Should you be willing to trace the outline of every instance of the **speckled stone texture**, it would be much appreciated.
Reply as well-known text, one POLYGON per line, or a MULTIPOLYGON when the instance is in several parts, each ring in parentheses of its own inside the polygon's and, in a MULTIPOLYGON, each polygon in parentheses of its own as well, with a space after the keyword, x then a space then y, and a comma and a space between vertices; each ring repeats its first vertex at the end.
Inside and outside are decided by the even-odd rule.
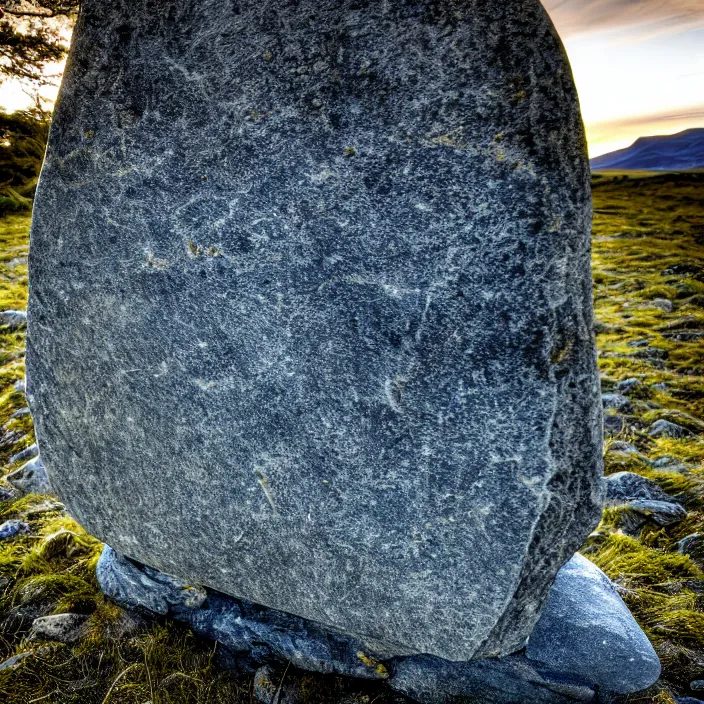
POLYGON ((576 94, 564 52, 539 1, 191 0, 85 0, 74 37, 34 211, 30 261, 28 387, 41 453, 56 491, 87 529, 130 558, 186 580, 312 620, 401 654, 428 653, 451 660, 507 653, 524 646, 555 574, 597 522, 601 500, 601 427, 591 308, 589 168, 576 94))

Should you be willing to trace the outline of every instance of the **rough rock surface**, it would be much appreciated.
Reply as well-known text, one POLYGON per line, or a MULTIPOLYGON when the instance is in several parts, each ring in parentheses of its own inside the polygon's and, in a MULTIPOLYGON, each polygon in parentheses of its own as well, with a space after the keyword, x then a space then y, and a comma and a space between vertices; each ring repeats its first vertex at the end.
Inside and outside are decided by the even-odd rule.
POLYGON ((75 31, 35 205, 30 260, 28 390, 43 459, 66 506, 90 531, 129 556, 168 573, 392 647, 456 660, 521 648, 536 621, 553 576, 598 522, 601 499, 601 419, 592 324, 589 167, 576 93, 562 45, 538 0, 360 2, 356 0, 243 0, 236 3, 85 0, 75 31))
POLYGON ((188 623, 199 635, 219 642, 223 665, 241 671, 265 673, 290 665, 303 670, 387 681, 392 688, 426 704, 454 701, 453 696, 465 701, 510 704, 524 702, 561 704, 574 701, 592 701, 596 691, 633 692, 649 687, 659 674, 659 662, 645 635, 639 628, 606 576, 586 559, 577 554, 560 571, 525 653, 465 662, 453 662, 423 654, 398 659, 380 650, 374 651, 355 639, 326 631, 312 622, 207 590, 204 599, 184 599, 184 593, 192 589, 179 580, 124 558, 107 545, 98 563, 98 580, 106 596, 125 606, 147 608, 188 623), (572 634, 578 635, 578 642, 572 642, 572 634))
POLYGON ((661 669, 659 659, 648 639, 636 622, 611 582, 602 571, 578 553, 558 574, 550 593, 544 613, 530 637, 526 651, 527 657, 557 672, 567 672, 584 677, 586 681, 613 692, 628 693, 646 689, 658 680, 661 669))
POLYGON ((590 702, 594 699, 595 691, 583 682, 564 680, 541 672, 544 668, 521 655, 514 655, 503 658, 478 660, 462 663, 455 663, 428 656, 417 656, 402 660, 396 665, 394 675, 388 683, 392 688, 424 704, 447 704, 451 702, 469 702, 481 704, 568 704, 578 701, 590 702))
POLYGON ((608 410, 612 409, 624 413, 628 413, 633 409, 630 400, 624 395, 616 393, 604 393, 602 396, 602 402, 604 409, 608 410))
POLYGON ((28 651, 26 652, 19 653, 8 658, 0 663, 0 671, 7 670, 13 670, 17 668, 21 663, 25 659, 30 656, 33 655, 33 651, 28 651))
POLYGON ((158 614, 166 615, 172 607, 181 606, 192 608, 200 608, 207 596, 205 590, 187 584, 176 578, 143 565, 138 565, 116 552, 106 544, 96 567, 97 578, 104 593, 115 600, 133 607, 139 607, 158 614))
POLYGON ((389 674, 379 661, 383 654, 370 651, 366 645, 350 637, 326 632, 315 623, 238 599, 210 592, 188 585, 177 579, 131 561, 106 545, 97 566, 97 577, 102 590, 108 597, 127 607, 139 607, 186 622, 198 634, 218 641, 237 657, 255 664, 288 662, 299 668, 322 673, 334 673, 369 679, 385 679, 389 674))

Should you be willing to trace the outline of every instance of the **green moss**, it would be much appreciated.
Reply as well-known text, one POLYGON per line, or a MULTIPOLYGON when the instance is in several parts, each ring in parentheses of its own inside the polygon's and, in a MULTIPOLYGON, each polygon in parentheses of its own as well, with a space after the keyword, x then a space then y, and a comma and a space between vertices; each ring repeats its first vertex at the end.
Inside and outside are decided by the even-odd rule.
MULTIPOLYGON (((704 344, 699 333, 704 331, 704 284, 691 272, 704 270, 704 251, 700 234, 704 225, 704 174, 676 174, 646 175, 632 174, 626 182, 618 175, 601 175, 593 184, 595 210, 593 248, 596 311, 601 372, 609 389, 615 382, 634 376, 641 382, 631 397, 633 409, 624 438, 637 445, 640 454, 606 453, 606 472, 631 471, 656 481, 660 487, 686 506, 689 515, 683 522, 664 528, 647 523, 635 539, 621 533, 628 512, 621 508, 606 508, 600 527, 582 549, 621 587, 623 598, 655 644, 664 666, 663 679, 680 693, 686 693, 686 683, 699 676, 704 660, 704 577, 699 566, 677 551, 677 542, 690 533, 704 532, 704 344), (680 439, 652 438, 646 434, 650 423, 662 418, 686 427, 692 434, 680 439), (655 298, 666 298, 676 303, 671 314, 648 304, 655 298), (670 464, 654 466, 655 460, 671 457, 670 464)), ((669 692, 660 693, 629 701, 672 701, 669 692)))

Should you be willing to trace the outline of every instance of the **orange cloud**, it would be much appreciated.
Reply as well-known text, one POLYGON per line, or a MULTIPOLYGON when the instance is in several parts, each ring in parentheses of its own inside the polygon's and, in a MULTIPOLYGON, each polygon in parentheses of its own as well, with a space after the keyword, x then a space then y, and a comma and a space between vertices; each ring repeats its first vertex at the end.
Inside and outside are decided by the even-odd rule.
POLYGON ((645 33, 675 32, 704 26, 704 2, 700 0, 544 0, 544 4, 561 34, 565 37, 573 36, 611 29, 627 27, 640 30, 645 33))

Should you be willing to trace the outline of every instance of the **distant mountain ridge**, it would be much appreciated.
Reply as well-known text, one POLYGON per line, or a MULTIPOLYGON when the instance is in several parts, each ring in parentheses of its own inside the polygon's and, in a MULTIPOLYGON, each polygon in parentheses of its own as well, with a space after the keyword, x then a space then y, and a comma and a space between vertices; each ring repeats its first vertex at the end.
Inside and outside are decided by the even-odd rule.
POLYGON ((591 170, 642 170, 665 171, 682 170, 704 168, 704 128, 692 128, 673 135, 643 137, 638 139, 629 147, 591 159, 591 170))

